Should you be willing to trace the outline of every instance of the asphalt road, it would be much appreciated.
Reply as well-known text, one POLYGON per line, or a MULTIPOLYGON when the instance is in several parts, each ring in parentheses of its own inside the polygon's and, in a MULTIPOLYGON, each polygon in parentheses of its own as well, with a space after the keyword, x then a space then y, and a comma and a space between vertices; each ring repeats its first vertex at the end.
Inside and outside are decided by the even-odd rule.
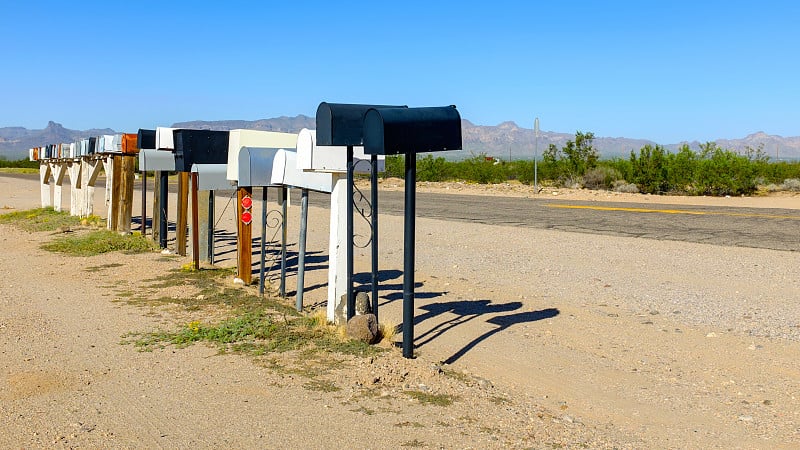
MULTIPOLYGON (((793 251, 800 251, 800 211, 779 209, 731 208, 600 202, 557 201, 550 199, 537 199, 449 194, 417 193, 417 216, 446 220, 558 230, 594 234, 692 242, 729 246, 749 247, 793 251)), ((400 192, 381 192, 379 199, 379 214, 403 215, 405 194, 400 192)), ((323 207, 328 200, 326 196, 311 194, 311 203, 323 207)))
MULTIPOLYGON (((708 207, 601 202, 557 201, 550 198, 539 199, 451 194, 417 193, 417 216, 444 220, 547 229, 603 235, 635 237, 649 239, 683 241, 728 246, 760 248, 789 251, 800 251, 800 211, 780 209, 708 207)), ((400 215, 404 213, 404 192, 380 192, 379 203, 380 214, 400 215)), ((329 208, 329 196, 311 192, 309 204, 329 208)), ((292 201, 299 205, 299 192, 294 191, 292 201)), ((34 178, 38 175, 0 175, 34 178)), ((148 179, 148 187, 152 189, 152 179, 148 179)), ((137 180, 136 190, 141 186, 137 180)))

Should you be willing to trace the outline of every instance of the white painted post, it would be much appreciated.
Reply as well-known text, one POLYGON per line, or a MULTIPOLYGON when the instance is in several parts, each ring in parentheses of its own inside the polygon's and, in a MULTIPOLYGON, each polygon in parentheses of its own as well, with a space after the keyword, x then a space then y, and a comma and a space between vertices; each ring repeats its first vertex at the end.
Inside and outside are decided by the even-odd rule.
POLYGON ((83 218, 93 214, 94 186, 99 173, 99 169, 101 166, 98 160, 91 156, 83 158, 82 167, 83 172, 81 176, 84 191, 83 200, 84 201, 83 218))
POLYGON ((59 161, 60 162, 51 163, 51 171, 53 172, 54 180, 54 197, 53 201, 54 205, 54 210, 60 212, 62 211, 62 188, 65 172, 66 163, 59 161))
POLYGON ((68 173, 71 185, 70 202, 70 216, 81 216, 81 201, 82 197, 81 178, 81 165, 80 161, 71 161, 68 165, 68 173))
POLYGON ((114 221, 113 208, 113 196, 115 193, 113 192, 114 170, 114 157, 107 157, 102 160, 106 177, 104 202, 107 212, 107 229, 112 230, 114 221))
POLYGON ((51 171, 49 163, 45 162, 40 162, 40 178, 41 200, 41 207, 43 208, 52 207, 50 192, 50 187, 49 183, 50 181, 51 171))
POLYGON ((347 289, 347 252, 352 250, 347 247, 347 229, 346 225, 347 215, 347 204, 349 200, 347 194, 347 182, 345 174, 334 173, 334 187, 331 196, 330 219, 329 260, 328 285, 327 320, 337 323, 347 320, 345 314, 338 318, 336 314, 337 310, 343 311, 347 304, 339 305, 345 300, 347 289))

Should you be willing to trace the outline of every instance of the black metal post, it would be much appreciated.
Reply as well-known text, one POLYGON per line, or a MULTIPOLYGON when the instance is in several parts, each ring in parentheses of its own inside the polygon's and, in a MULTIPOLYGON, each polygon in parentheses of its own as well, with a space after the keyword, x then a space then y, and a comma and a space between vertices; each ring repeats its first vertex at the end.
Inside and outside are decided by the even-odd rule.
MULTIPOLYGON (((262 226, 261 231, 260 254, 259 285, 259 295, 264 295, 265 276, 266 242, 267 214, 267 196, 268 190, 265 185, 262 189, 262 209, 261 224, 262 226)), ((249 247, 248 249, 244 249, 241 251, 252 251, 249 247)))
POLYGON ((168 179, 169 173, 166 171, 160 171, 160 181, 159 204, 160 211, 159 230, 159 244, 162 249, 167 248, 167 241, 168 221, 167 217, 168 209, 168 185, 169 181, 168 179))
POLYGON ((208 252, 208 258, 209 261, 213 266, 214 262, 215 251, 214 244, 215 246, 214 232, 215 226, 214 222, 215 218, 215 194, 214 190, 210 190, 209 194, 208 207, 208 242, 207 246, 208 252))
POLYGON ((371 157, 371 183, 372 233, 371 240, 372 246, 372 284, 371 288, 372 312, 378 320, 378 307, 379 303, 378 298, 378 177, 377 173, 378 163, 378 156, 374 154, 371 157))
POLYGON ((414 278, 415 256, 415 191, 416 169, 416 152, 410 152, 405 155, 405 196, 404 219, 404 263, 403 286, 403 339, 402 352, 404 358, 413 358, 413 347, 414 337, 413 333, 414 323, 414 278))
POLYGON ((282 215, 281 230, 281 275, 280 279, 279 294, 283 299, 286 295, 286 277, 287 255, 287 201, 288 189, 284 185, 281 189, 282 198, 281 201, 281 211, 282 215))
POLYGON ((353 223, 354 207, 353 203, 354 199, 354 180, 353 145, 347 145, 347 192, 346 231, 347 236, 346 243, 347 266, 346 291, 346 317, 348 321, 355 315, 355 299, 353 289, 354 267, 353 235, 354 231, 353 223))
POLYGON ((298 312, 301 312, 303 308, 304 284, 305 260, 307 234, 308 212, 308 189, 302 189, 301 194, 301 217, 299 243, 298 258, 297 292, 296 297, 296 308, 298 312))

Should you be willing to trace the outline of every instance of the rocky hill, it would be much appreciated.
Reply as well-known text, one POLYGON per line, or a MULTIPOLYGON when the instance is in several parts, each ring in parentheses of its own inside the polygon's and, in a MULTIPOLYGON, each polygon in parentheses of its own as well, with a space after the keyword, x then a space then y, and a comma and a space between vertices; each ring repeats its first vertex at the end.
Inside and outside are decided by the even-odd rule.
MULTIPOLYGON (((496 126, 476 125, 467 120, 462 120, 464 151, 446 153, 447 158, 461 159, 482 153, 504 159, 532 159, 537 147, 539 156, 551 144, 561 147, 569 140, 574 138, 574 132, 563 133, 543 130, 535 146, 533 129, 519 127, 515 122, 504 122, 496 126)), ((70 130, 51 120, 46 128, 39 130, 30 130, 20 127, 0 128, 0 155, 10 159, 16 159, 26 156, 28 148, 52 143, 69 142, 89 136, 115 133, 112 129, 70 130)), ((303 128, 315 128, 315 118, 303 115, 292 117, 284 116, 253 121, 239 120, 178 122, 170 126, 177 128, 210 129, 218 130, 247 129, 287 132, 297 132, 303 128)), ((800 159, 800 137, 784 137, 757 132, 740 139, 720 139, 716 141, 721 147, 739 151, 749 148, 762 148, 772 159, 800 159)), ((647 144, 656 145, 653 141, 620 137, 598 137, 593 143, 603 157, 625 157, 647 144)), ((669 151, 676 151, 683 143, 664 145, 669 151)), ((699 149, 700 142, 689 142, 690 148, 699 149)))
POLYGON ((92 136, 96 136, 104 134, 112 134, 117 133, 113 130, 108 128, 104 129, 74 130, 66 129, 59 123, 50 121, 46 128, 38 130, 31 130, 21 127, 12 127, 0 128, 0 155, 10 160, 23 158, 27 156, 29 148, 50 144, 63 143, 68 143, 92 136))

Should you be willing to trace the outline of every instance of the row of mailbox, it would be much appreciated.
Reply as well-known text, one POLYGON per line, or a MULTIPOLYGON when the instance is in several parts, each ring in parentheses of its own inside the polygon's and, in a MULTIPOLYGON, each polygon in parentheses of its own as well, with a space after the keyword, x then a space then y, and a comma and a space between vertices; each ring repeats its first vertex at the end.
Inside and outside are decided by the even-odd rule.
MULTIPOLYGON (((139 129, 138 142, 142 149, 139 155, 139 170, 199 172, 200 190, 224 189, 233 183, 243 186, 265 186, 279 184, 309 189, 322 192, 331 192, 334 181, 331 173, 344 173, 347 169, 347 147, 325 147, 323 152, 317 148, 315 130, 302 129, 298 134, 241 129, 228 131, 178 129, 159 127, 155 130, 139 129)), ((369 160, 362 147, 353 147, 354 171, 364 173, 370 171, 370 165, 358 163, 369 160)), ((378 156, 378 171, 384 171, 385 161, 383 156, 378 156)))
POLYGON ((104 135, 82 139, 72 143, 63 143, 46 145, 41 147, 36 147, 29 149, 29 161, 37 161, 47 159, 74 159, 95 154, 104 153, 136 154, 139 150, 137 143, 137 134, 115 134, 113 135, 104 135))

